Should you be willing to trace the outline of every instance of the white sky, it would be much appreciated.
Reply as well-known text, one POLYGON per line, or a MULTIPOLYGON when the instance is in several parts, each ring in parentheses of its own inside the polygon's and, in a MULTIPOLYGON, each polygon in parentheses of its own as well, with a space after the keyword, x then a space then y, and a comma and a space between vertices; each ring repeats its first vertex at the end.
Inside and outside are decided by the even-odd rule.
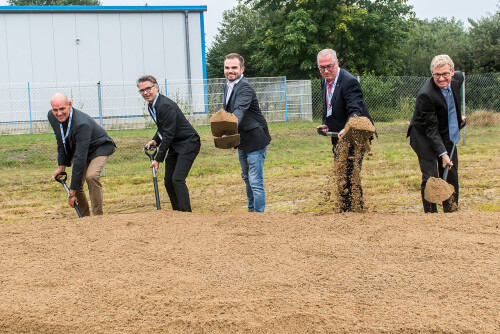
MULTIPOLYGON (((464 22, 467 26, 467 18, 471 18, 476 20, 496 12, 500 0, 408 0, 408 3, 414 7, 417 18, 424 19, 431 19, 435 17, 445 17, 449 19, 453 17, 464 22)), ((147 4, 151 6, 177 6, 200 5, 206 5, 205 20, 206 44, 209 49, 218 31, 219 24, 222 19, 222 14, 224 10, 231 9, 238 4, 237 0, 100 0, 104 6, 141 6, 147 4)), ((0 6, 7 5, 7 0, 0 0, 0 6)))

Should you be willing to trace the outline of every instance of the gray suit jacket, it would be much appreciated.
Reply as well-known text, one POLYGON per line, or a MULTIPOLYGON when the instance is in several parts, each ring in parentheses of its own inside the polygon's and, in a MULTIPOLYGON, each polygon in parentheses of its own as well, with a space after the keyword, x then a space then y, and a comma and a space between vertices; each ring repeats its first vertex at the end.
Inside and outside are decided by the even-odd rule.
POLYGON ((239 148, 248 153, 262 149, 270 143, 271 139, 266 121, 260 109, 256 94, 254 90, 244 76, 233 88, 231 95, 226 105, 227 85, 224 83, 224 101, 223 106, 226 111, 234 114, 238 119, 238 132, 240 135, 240 143, 239 148))
POLYGON ((58 162, 59 166, 70 166, 73 160, 72 174, 70 184, 70 189, 76 190, 80 188, 82 183, 84 170, 87 162, 99 156, 108 156, 114 153, 115 149, 115 145, 113 141, 102 127, 96 123, 94 119, 88 115, 74 108, 73 109, 72 123, 69 134, 66 140, 66 149, 65 151, 59 124, 61 124, 54 116, 51 110, 48 113, 48 119, 56 137, 58 154, 58 162))

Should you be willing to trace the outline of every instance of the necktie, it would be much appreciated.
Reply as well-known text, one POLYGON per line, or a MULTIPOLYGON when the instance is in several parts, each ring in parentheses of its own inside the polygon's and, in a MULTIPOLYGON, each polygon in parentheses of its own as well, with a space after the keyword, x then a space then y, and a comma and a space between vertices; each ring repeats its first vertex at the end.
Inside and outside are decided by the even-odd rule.
POLYGON ((450 139, 453 143, 457 143, 459 141, 460 137, 457 117, 455 104, 453 96, 453 94, 450 87, 448 87, 446 97, 448 109, 448 117, 449 133, 450 139))
POLYGON ((228 84, 228 87, 226 95, 226 105, 227 105, 233 89, 233 84, 228 84))

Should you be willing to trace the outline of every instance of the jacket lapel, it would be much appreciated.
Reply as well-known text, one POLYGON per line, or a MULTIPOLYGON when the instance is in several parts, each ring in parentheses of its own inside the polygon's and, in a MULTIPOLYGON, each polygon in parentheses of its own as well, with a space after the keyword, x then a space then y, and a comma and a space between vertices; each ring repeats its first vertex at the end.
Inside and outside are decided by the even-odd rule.
POLYGON ((338 80, 335 87, 332 89, 335 89, 331 100, 330 102, 332 107, 332 115, 333 113, 333 107, 335 104, 335 102, 339 94, 340 86, 341 83, 343 78, 343 74, 342 69, 339 68, 340 73, 339 74, 338 80))

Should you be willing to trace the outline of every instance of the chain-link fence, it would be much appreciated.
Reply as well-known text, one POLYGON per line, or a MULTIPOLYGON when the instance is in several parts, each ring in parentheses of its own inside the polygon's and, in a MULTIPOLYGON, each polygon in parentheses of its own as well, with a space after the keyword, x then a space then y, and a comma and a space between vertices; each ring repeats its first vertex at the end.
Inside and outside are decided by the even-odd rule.
MULTIPOLYGON (((152 122, 148 115, 145 102, 139 94, 134 82, 96 83, 22 84, 0 85, 0 134, 18 134, 51 132, 47 120, 47 113, 50 108, 49 99, 55 92, 62 91, 68 95, 76 108, 80 109, 93 117, 107 130, 142 129, 152 127, 152 122)), ((262 110, 269 122, 313 121, 321 119, 322 99, 320 80, 287 80, 285 76, 273 78, 248 78, 255 89, 262 110)), ((417 92, 428 78, 422 77, 395 77, 363 76, 359 78, 369 110, 375 122, 386 122, 409 121, 413 113, 417 92)), ((208 125, 211 114, 222 108, 224 78, 206 80, 176 81, 159 81, 161 91, 177 103, 194 125, 208 125)), ((469 115, 478 111, 487 111, 496 113, 500 111, 500 73, 485 74, 466 76, 463 92, 464 111, 469 115)))
MULTIPOLYGON (((75 108, 80 109, 94 118, 107 130, 140 129, 148 128, 152 126, 145 102, 138 92, 135 82, 111 83, 90 83, 35 84, 0 86, 0 134, 9 134, 45 133, 51 130, 46 118, 50 107, 50 98, 56 92, 61 91, 71 99, 75 108)), ((311 80, 294 81, 286 80, 286 76, 276 78, 250 78, 249 80, 255 89, 262 109, 269 122, 312 121, 311 92, 311 80)), ((160 91, 175 101, 194 125, 208 125, 211 114, 223 107, 223 87, 225 79, 210 79, 208 80, 174 81, 159 81, 160 91)))

